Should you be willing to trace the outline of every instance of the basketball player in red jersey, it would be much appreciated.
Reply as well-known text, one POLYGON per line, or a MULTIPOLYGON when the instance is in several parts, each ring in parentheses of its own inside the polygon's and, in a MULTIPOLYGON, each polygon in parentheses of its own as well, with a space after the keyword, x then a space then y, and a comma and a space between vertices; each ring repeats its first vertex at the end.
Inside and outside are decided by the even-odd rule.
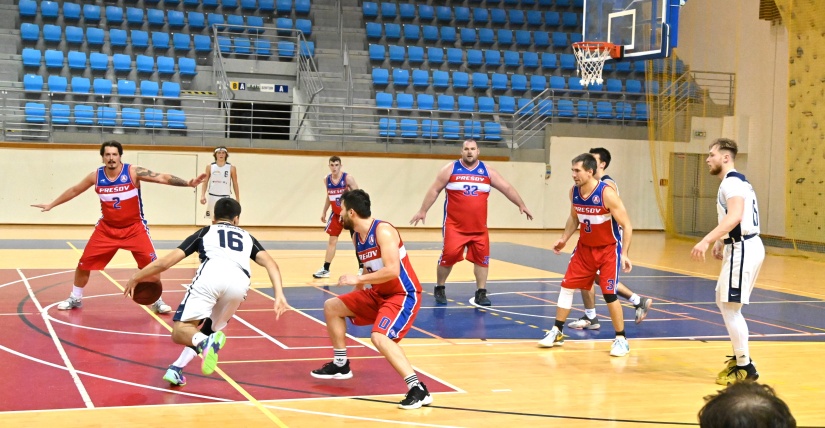
MULTIPOLYGON (((123 152, 122 145, 116 141, 107 141, 100 146, 100 153, 104 166, 89 174, 78 184, 69 188, 49 204, 38 204, 32 205, 44 212, 71 200, 93 186, 100 199, 102 215, 95 227, 94 231, 86 246, 76 269, 73 290, 70 297, 58 304, 58 310, 66 310, 81 307, 83 291, 90 277, 90 270, 103 270, 119 249, 131 251, 140 270, 157 258, 150 236, 147 223, 143 215, 140 182, 145 181, 181 187, 195 187, 206 179, 206 173, 188 181, 169 174, 155 172, 139 166, 122 163, 121 158, 123 152)), ((160 299, 152 305, 153 310, 159 313, 171 313, 171 308, 160 299)), ((146 279, 150 281, 158 281, 160 276, 146 279)))
POLYGON ((411 219, 410 224, 416 225, 420 220, 423 224, 428 210, 433 204, 442 190, 446 189, 445 214, 442 230, 444 240, 442 253, 439 259, 437 271, 437 284, 434 291, 436 303, 447 304, 445 284, 453 265, 464 259, 464 253, 466 248, 466 259, 474 264, 474 272, 477 288, 475 295, 475 304, 488 307, 492 304, 486 294, 486 286, 489 262, 489 240, 487 224, 487 202, 491 187, 500 191, 525 214, 530 221, 534 218, 522 200, 517 190, 496 171, 479 160, 479 150, 476 140, 469 139, 464 141, 461 158, 444 166, 439 172, 435 181, 425 196, 420 209, 411 219))
MULTIPOLYGON (((343 229, 340 200, 342 194, 348 190, 355 190, 359 188, 353 176, 341 170, 341 159, 337 156, 331 156, 328 162, 330 173, 323 179, 327 193, 321 217, 321 221, 326 223, 325 232, 329 235, 328 244, 325 255, 324 265, 317 271, 313 275, 314 278, 328 278, 330 275, 330 266, 335 256, 337 244, 339 236, 343 229), (331 208, 331 214, 327 217, 327 210, 331 208)), ((359 261, 359 268, 363 268, 362 267, 359 261)))

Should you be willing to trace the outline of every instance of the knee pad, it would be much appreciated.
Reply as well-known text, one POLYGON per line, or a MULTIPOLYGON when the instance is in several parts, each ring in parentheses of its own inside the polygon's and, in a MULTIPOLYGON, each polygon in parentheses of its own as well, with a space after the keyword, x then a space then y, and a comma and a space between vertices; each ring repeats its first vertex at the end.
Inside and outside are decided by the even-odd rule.
POLYGON ((204 319, 200 327, 200 331, 204 334, 208 336, 214 333, 215 333, 212 329, 212 322, 211 318, 207 318, 205 319, 204 319))
POLYGON ((560 291, 558 300, 557 305, 560 308, 568 310, 572 308, 572 303, 575 291, 575 289, 570 289, 562 287, 560 291))
POLYGON ((618 296, 615 294, 605 294, 603 295, 605 302, 609 304, 617 301, 618 300, 618 296))

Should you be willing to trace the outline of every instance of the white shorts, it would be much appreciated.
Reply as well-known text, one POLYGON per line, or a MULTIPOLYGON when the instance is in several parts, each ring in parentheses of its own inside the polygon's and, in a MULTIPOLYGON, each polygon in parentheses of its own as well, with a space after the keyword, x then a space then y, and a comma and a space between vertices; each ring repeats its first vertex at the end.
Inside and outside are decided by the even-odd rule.
POLYGON ((219 331, 223 329, 246 297, 250 284, 250 279, 243 270, 234 264, 215 260, 209 260, 200 266, 194 279, 175 314, 172 320, 186 322, 210 318, 212 322, 212 330, 219 331))
POLYGON ((765 257, 764 245, 758 235, 750 239, 730 244, 725 244, 722 269, 717 283, 716 292, 717 302, 726 302, 748 304, 753 289, 760 269, 765 257))
POLYGON ((217 195, 207 194, 207 209, 205 214, 205 218, 212 219, 214 215, 214 208, 217 201, 225 197, 230 197, 230 195, 217 195))

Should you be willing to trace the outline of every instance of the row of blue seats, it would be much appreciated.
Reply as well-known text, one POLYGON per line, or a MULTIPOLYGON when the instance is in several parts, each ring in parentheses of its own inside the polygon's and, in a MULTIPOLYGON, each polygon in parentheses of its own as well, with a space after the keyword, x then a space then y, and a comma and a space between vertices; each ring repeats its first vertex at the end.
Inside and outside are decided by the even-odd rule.
MULTIPOLYGON (((541 64, 542 68, 555 69, 559 64, 562 70, 574 70, 576 66, 575 56, 571 54, 561 54, 557 57, 555 53, 543 52, 539 63, 539 53, 527 51, 521 54, 517 51, 503 51, 504 66, 509 67, 516 67, 523 66, 529 68, 538 68, 541 64)), ((452 65, 462 65, 477 66, 486 65, 494 68, 502 65, 502 58, 501 51, 495 50, 488 50, 484 51, 475 49, 467 50, 466 61, 464 55, 465 50, 460 48, 446 48, 446 63, 452 65)), ((416 46, 407 47, 395 45, 384 46, 386 45, 369 44, 369 56, 371 61, 385 61, 388 51, 390 62, 402 62, 406 61, 410 64, 420 64, 424 62, 424 48, 416 46)), ((427 47, 427 64, 437 66, 445 63, 445 49, 438 47, 427 47)))
MULTIPOLYGON (((97 52, 92 52, 87 59, 86 52, 68 51, 68 65, 70 69, 84 70, 90 65, 91 70, 105 71, 109 69, 109 60, 112 59, 113 69, 117 72, 127 72, 132 71, 132 61, 130 55, 120 54, 109 55, 97 52)), ((43 54, 40 50, 25 48, 22 53, 23 65, 27 67, 40 67, 43 54)), ((181 76, 192 76, 197 75, 195 59, 179 56, 177 71, 181 76)), ((48 50, 45 53, 45 64, 47 68, 62 68, 64 64, 64 51, 48 50)), ((147 55, 136 55, 135 64, 138 72, 151 73, 155 72, 155 58, 147 55)), ((157 59, 157 71, 161 74, 175 74, 175 63, 174 58, 160 55, 157 59)))
MULTIPOLYGON (((439 120, 423 119, 420 126, 416 119, 406 118, 400 120, 400 138, 414 138, 437 139, 456 140, 461 139, 461 123, 457 121, 445 120, 442 126, 439 120)), ((478 121, 466 120, 463 124, 464 131, 463 138, 490 141, 502 141, 501 126, 498 122, 484 122, 478 121)), ((392 138, 398 136, 398 121, 394 118, 381 117, 379 121, 379 136, 392 138)))
MULTIPOLYGON (((207 27, 216 26, 220 31, 228 27, 229 31, 242 32, 247 30, 244 26, 255 27, 248 30, 251 33, 263 33, 264 22, 262 17, 250 15, 245 18, 241 15, 229 15, 225 17, 221 14, 210 13, 205 15, 199 12, 189 12, 185 22, 183 12, 169 11, 169 28, 182 28, 188 24, 190 30, 200 30, 207 27)), ((21 35, 24 39, 39 38, 40 26, 32 23, 22 23, 20 27, 21 35)), ((48 41, 61 38, 62 29, 59 25, 45 24, 43 28, 44 39, 48 41)), ((164 26, 165 22, 162 10, 148 9, 149 26, 164 26)), ((128 23, 143 25, 143 9, 129 8, 128 23)), ((301 28, 309 27, 311 32, 311 21, 307 19, 299 19, 301 28)), ((121 23, 123 19, 116 21, 108 20, 106 27, 113 28, 121 23)))
MULTIPOLYGON (((69 90, 66 77, 55 75, 49 75, 47 82, 49 92, 56 93, 90 94, 92 89, 96 95, 112 95, 113 82, 107 79, 95 78, 92 85, 89 78, 75 76, 71 78, 71 89, 69 90)), ((160 96, 172 98, 180 97, 181 88, 179 83, 169 81, 163 82, 161 86, 157 81, 141 80, 140 85, 140 95, 153 97, 160 96)), ((23 81, 25 91, 39 92, 43 90, 44 79, 42 75, 26 74, 23 81)), ((135 81, 120 78, 117 83, 117 96, 137 96, 137 86, 135 81)))
MULTIPOLYGON (((19 13, 21 17, 28 18, 35 17, 39 15, 45 18, 57 18, 60 14, 60 3, 53 1, 40 1, 40 9, 38 13, 38 2, 34 0, 19 0, 19 13)), ((83 15, 85 21, 99 21, 101 17, 101 7, 90 3, 82 6, 75 3, 63 2, 62 14, 64 19, 77 20, 83 15)), ((275 0, 240 0, 240 5, 243 10, 265 13, 276 11, 275 0)), ((193 7, 203 6, 216 8, 220 5, 223 10, 235 9, 238 5, 238 0, 189 0, 183 0, 184 6, 193 7)), ((308 14, 310 9, 310 0, 295 0, 295 9, 296 13, 308 14)), ((278 14, 288 13, 292 12, 292 0, 278 0, 278 14)), ((105 12, 107 19, 111 19, 109 9, 112 8, 111 17, 116 19, 119 13, 113 9, 121 9, 115 6, 107 6, 105 12)), ((166 6, 175 7, 182 2, 178 0, 163 0, 166 6)), ((159 0, 144 0, 144 4, 159 3, 159 0)), ((120 14, 122 20, 122 8, 120 14)))
POLYGON ((572 43, 583 41, 582 33, 569 33, 569 41, 567 32, 557 32, 499 29, 495 31, 487 28, 476 29, 467 27, 458 29, 456 27, 446 26, 439 27, 430 25, 403 24, 403 28, 398 24, 390 24, 366 23, 366 34, 368 39, 383 39, 387 41, 400 40, 403 34, 404 41, 408 43, 415 43, 423 39, 424 42, 432 43, 453 44, 458 40, 463 44, 474 44, 491 45, 498 42, 499 47, 512 45, 514 41, 519 46, 542 48, 551 46, 561 48, 566 48, 572 43))
MULTIPOLYGON (((117 112, 114 107, 99 106, 95 117, 93 105, 74 105, 74 117, 70 115, 71 107, 66 104, 55 103, 51 105, 49 117, 51 125, 67 125, 71 123, 84 126, 101 126, 112 127, 117 126, 117 112)), ((187 129, 185 111, 179 109, 169 109, 165 112, 161 109, 148 107, 142 113, 140 109, 129 107, 123 107, 120 112, 121 126, 128 127, 165 128, 174 129, 187 129)), ((26 123, 43 124, 47 123, 46 104, 30 102, 24 108, 26 123)))
MULTIPOLYGON (((255 39, 251 45, 249 38, 241 37, 230 38, 225 36, 218 36, 218 45, 221 53, 232 53, 246 55, 253 55, 268 57, 272 55, 271 42, 267 39, 255 39)), ((276 46, 278 50, 278 56, 284 58, 291 58, 295 56, 295 43, 288 41, 279 41, 276 46)), ((299 50, 301 56, 314 57, 315 51, 315 43, 301 40, 299 50)))
MULTIPOLYGON (((483 8, 472 8, 464 7, 437 6, 435 7, 424 4, 415 5, 411 4, 399 4, 401 20, 413 20, 418 17, 419 22, 431 22, 433 18, 442 23, 468 24, 471 20, 475 26, 483 26, 489 23, 502 26, 508 24, 512 26, 520 26, 525 24, 536 27, 545 26, 559 26, 575 28, 581 24, 582 16, 574 12, 543 11, 512 9, 507 10, 498 8, 489 9, 483 8)), ((382 3, 381 20, 392 22, 395 18, 395 3, 382 3), (388 14, 384 13, 386 7, 388 14)), ((363 14, 365 20, 378 19, 378 7, 373 3, 364 1, 363 14)))
MULTIPOLYGON (((610 78, 606 80, 606 85, 593 83, 587 87, 582 87, 580 76, 570 76, 566 79, 562 76, 546 76, 542 74, 530 75, 528 87, 528 77, 522 74, 484 73, 478 72, 470 73, 459 71, 450 72, 438 70, 433 70, 431 84, 429 71, 417 69, 412 70, 396 68, 392 70, 392 86, 399 88, 405 88, 409 86, 412 78, 412 87, 417 88, 427 88, 431 86, 436 89, 467 89, 471 87, 478 90, 485 90, 489 88, 500 91, 504 91, 510 89, 515 92, 524 92, 528 90, 538 93, 546 89, 578 91, 604 91, 615 93, 641 94, 643 91, 642 82, 634 79, 628 79, 623 84, 622 80, 610 78)), ((376 67, 372 72, 373 86, 386 86, 390 85, 389 70, 376 67)), ((647 81, 647 87, 652 93, 657 94, 659 89, 657 81, 647 81)))
MULTIPOLYGON (((150 33, 142 30, 130 30, 130 34, 126 30, 112 29, 109 32, 109 45, 115 47, 122 47, 131 46, 135 48, 149 48, 150 33), (127 41, 127 33, 129 36, 127 41)), ((90 46, 103 46, 106 32, 100 28, 90 27, 86 29, 85 41, 90 46)), ((69 45, 82 45, 84 41, 83 28, 72 26, 66 26, 65 39, 69 45)), ((173 33, 172 42, 176 51, 189 51, 192 44, 192 37, 187 33, 173 33)), ((152 46, 157 49, 168 49, 170 45, 170 38, 168 33, 162 32, 151 32, 152 46)), ((194 39, 194 47, 196 52, 211 52, 211 36, 195 34, 194 39)), ((29 32, 23 23, 21 27, 21 38, 25 41, 39 41, 39 34, 29 32)), ((44 39, 49 42, 61 42, 61 33, 53 33, 44 31, 44 39)))
MULTIPOLYGON (((572 117, 629 120, 647 120, 649 115, 647 104, 643 102, 634 103, 623 101, 614 102, 608 101, 599 101, 595 102, 588 100, 580 99, 576 102, 569 99, 557 99, 554 105, 553 99, 544 99, 535 104, 531 99, 523 98, 517 99, 517 105, 512 97, 501 97, 497 112, 494 108, 494 104, 486 103, 477 110, 471 109, 470 105, 460 106, 457 111, 452 105, 439 106, 438 111, 448 113, 452 112, 493 114, 498 113, 529 115, 537 114, 543 116, 572 117)), ((413 107, 398 107, 399 110, 413 110, 413 107)), ((392 107, 376 106, 380 109, 388 109, 392 107)), ((419 106, 418 110, 431 110, 424 109, 419 106)))
MULTIPOLYGON (((498 112, 512 114, 526 106, 530 106, 531 98, 517 98, 509 96, 498 96, 498 104, 493 97, 483 97, 461 96, 455 97, 451 95, 439 95, 435 96, 421 93, 417 95, 417 104, 413 106, 413 94, 396 93, 396 102, 393 106, 393 93, 377 92, 376 97, 376 109, 391 109, 396 108, 402 110, 435 110, 444 112, 489 113, 496 113, 495 106, 498 105, 498 112)), ((606 105, 612 105, 611 100, 600 100, 606 105)), ((623 106, 628 101, 620 101, 618 105, 623 106)))

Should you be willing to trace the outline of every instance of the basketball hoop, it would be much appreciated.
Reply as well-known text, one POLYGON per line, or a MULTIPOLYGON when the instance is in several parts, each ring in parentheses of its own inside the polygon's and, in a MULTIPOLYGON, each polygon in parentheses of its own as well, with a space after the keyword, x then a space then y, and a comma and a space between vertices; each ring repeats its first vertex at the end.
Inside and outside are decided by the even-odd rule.
POLYGON ((581 75, 581 81, 582 86, 586 87, 592 84, 603 84, 603 68, 605 61, 609 58, 620 59, 622 56, 623 47, 606 42, 575 42, 572 46, 577 62, 577 73, 581 75))

